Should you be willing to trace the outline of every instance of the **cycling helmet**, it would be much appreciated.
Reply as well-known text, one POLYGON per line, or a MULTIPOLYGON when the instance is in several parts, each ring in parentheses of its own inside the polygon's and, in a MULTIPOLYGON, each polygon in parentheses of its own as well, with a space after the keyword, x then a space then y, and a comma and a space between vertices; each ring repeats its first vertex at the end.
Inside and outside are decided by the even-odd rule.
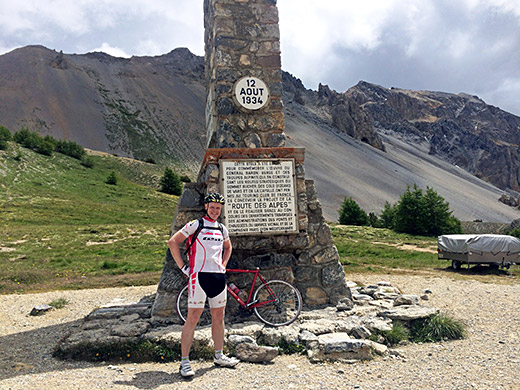
POLYGON ((212 202, 216 203, 225 204, 225 197, 220 194, 216 192, 214 192, 206 195, 204 199, 204 203, 208 203, 212 202))

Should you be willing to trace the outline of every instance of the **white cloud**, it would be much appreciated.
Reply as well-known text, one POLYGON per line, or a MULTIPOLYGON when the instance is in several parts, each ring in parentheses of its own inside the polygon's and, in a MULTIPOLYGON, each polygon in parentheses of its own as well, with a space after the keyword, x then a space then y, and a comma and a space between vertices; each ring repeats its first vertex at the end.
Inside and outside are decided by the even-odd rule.
POLYGON ((516 113, 516 115, 520 115, 520 76, 518 77, 504 78, 496 87, 494 90, 484 92, 481 97, 487 102, 509 112, 516 113))
POLYGON ((91 52, 103 52, 110 55, 114 57, 127 58, 131 57, 131 55, 127 54, 123 49, 116 47, 114 47, 109 44, 105 42, 101 45, 101 47, 90 50, 88 51, 91 52))
MULTIPOLYGON (((516 55, 520 47, 520 0, 325 0, 281 0, 277 2, 279 8, 282 52, 282 67, 301 79, 308 88, 316 88, 319 81, 338 90, 345 90, 361 79, 383 85, 415 89, 442 90, 448 92, 465 92, 489 99, 491 104, 506 107, 501 99, 507 95, 510 102, 520 95, 520 85, 514 81, 520 79, 520 56, 516 55)), ((203 28, 203 0, 26 0, 22 1, 0 0, 0 54, 21 46, 39 44, 68 53, 81 53, 97 50, 120 57, 164 54, 178 47, 187 47, 196 54, 204 55, 203 28)))

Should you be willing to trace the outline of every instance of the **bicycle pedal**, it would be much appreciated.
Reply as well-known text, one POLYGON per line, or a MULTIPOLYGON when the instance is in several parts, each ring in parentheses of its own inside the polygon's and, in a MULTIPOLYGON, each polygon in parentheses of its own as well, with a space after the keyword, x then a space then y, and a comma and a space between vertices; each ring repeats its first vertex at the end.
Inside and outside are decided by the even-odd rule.
POLYGON ((252 310, 245 308, 244 309, 241 305, 238 312, 239 316, 245 318, 245 317, 249 317, 253 314, 252 310))

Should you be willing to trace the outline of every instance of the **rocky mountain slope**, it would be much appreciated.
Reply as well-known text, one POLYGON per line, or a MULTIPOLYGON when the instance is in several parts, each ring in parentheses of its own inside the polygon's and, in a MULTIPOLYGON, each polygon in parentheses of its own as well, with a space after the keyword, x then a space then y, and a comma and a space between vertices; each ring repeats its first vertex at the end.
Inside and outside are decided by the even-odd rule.
POLYGON ((43 134, 50 134, 59 139, 71 139, 88 148, 143 159, 151 158, 157 161, 177 161, 196 170, 205 149, 205 88, 203 82, 204 65, 201 58, 193 55, 186 49, 178 49, 160 57, 134 57, 130 59, 115 58, 102 53, 91 53, 84 55, 68 55, 50 50, 40 46, 30 46, 13 51, 0 57, 0 123, 13 131, 23 126, 43 134))
MULTIPOLYGON (((520 136, 520 118, 488 105, 476 97, 435 92, 388 89, 362 81, 342 94, 322 85, 315 91, 306 89, 299 79, 283 72, 286 131, 290 145, 306 147, 307 177, 315 179, 326 218, 336 220, 338 207, 345 196, 351 196, 367 211, 380 212, 386 201, 395 202, 408 186, 416 183, 424 189, 428 184, 448 200, 456 216, 464 220, 481 219, 485 221, 508 222, 520 216, 518 210, 497 202, 506 189, 519 190, 518 175, 520 165, 517 147, 520 136)), ((161 162, 175 162, 196 172, 205 150, 205 95, 203 59, 190 53, 187 49, 176 49, 165 55, 154 57, 115 58, 101 53, 70 55, 31 45, 0 56, 0 123, 14 132, 23 126, 40 133, 73 140, 89 148, 141 159, 151 158, 161 162)))

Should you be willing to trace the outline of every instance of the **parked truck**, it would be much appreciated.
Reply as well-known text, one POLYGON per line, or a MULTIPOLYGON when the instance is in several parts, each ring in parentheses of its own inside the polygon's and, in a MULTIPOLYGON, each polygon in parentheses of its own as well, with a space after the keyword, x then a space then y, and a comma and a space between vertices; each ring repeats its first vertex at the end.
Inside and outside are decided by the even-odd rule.
POLYGON ((457 234, 455 235, 443 235, 438 237, 438 258, 452 261, 451 267, 456 270, 460 269, 462 264, 467 264, 469 269, 470 264, 488 264, 493 267, 508 268, 514 264, 519 264, 520 246, 520 239, 508 235, 486 234, 457 234))

